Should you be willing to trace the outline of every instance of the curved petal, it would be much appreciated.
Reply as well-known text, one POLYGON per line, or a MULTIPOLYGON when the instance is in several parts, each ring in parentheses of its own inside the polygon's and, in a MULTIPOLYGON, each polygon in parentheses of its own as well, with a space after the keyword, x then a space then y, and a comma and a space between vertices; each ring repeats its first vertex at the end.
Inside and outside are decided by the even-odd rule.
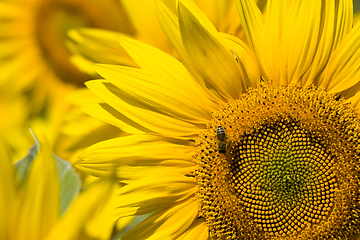
POLYGON ((267 11, 266 20, 261 37, 261 45, 258 49, 258 53, 260 61, 268 78, 276 82, 287 84, 291 82, 297 82, 309 67, 316 51, 318 37, 319 33, 321 12, 321 1, 312 1, 269 1, 267 11))
POLYGON ((140 125, 122 114, 113 108, 109 105, 105 103, 98 103, 100 104, 95 104, 86 106, 81 108, 84 112, 93 117, 103 122, 111 125, 114 126, 127 133, 134 134, 145 133, 143 132, 150 133, 155 133, 150 130, 140 125))
POLYGON ((108 65, 102 65, 97 67, 97 70, 100 75, 120 89, 151 108, 155 108, 159 111, 183 120, 202 124, 206 124, 211 118, 211 111, 213 110, 206 105, 209 101, 197 91, 197 88, 193 85, 183 83, 181 79, 172 78, 168 76, 162 76, 159 74, 148 72, 137 69, 125 67, 108 65))
POLYGON ((222 97, 215 91, 209 87, 206 81, 197 70, 195 66, 190 59, 183 45, 181 37, 180 32, 179 24, 177 16, 164 4, 160 0, 155 1, 156 5, 156 11, 159 23, 161 26, 164 32, 172 44, 186 68, 195 80, 195 82, 199 85, 199 89, 202 89, 205 95, 215 103, 222 103, 226 100, 222 97))
POLYGON ((231 100, 239 98, 243 90, 242 87, 240 72, 235 60, 230 50, 225 48, 225 44, 223 44, 205 28, 193 14, 180 2, 179 5, 179 22, 182 41, 190 59, 196 67, 197 70, 210 85, 226 99, 231 100))
POLYGON ((144 134, 145 135, 134 135, 112 139, 98 143, 90 147, 80 156, 80 159, 75 166, 85 172, 101 177, 107 177, 113 175, 115 170, 120 181, 137 179, 143 176, 157 174, 161 169, 166 170, 170 169, 174 172, 179 171, 186 170, 193 167, 192 156, 194 147, 184 144, 191 144, 187 141, 168 139, 157 136, 144 134), (126 166, 140 169, 144 169, 144 172, 140 172, 132 176, 122 173, 126 170, 126 166))
POLYGON ((209 237, 209 229, 203 219, 196 219, 192 224, 185 232, 185 233, 180 236, 177 240, 194 240, 192 239, 201 240, 207 240, 209 237))
MULTIPOLYGON (((139 66, 142 69, 158 74, 160 73, 171 78, 168 80, 175 84, 181 80, 177 85, 181 84, 186 85, 194 86, 194 90, 196 82, 191 77, 187 70, 181 62, 159 50, 142 42, 127 38, 120 38, 120 42, 122 45, 139 66), (177 80, 174 82, 174 78, 177 80), (156 61, 153 60, 156 59, 156 61)), ((198 94, 208 96, 209 93, 205 92, 205 89, 197 87, 198 94)), ((215 108, 215 104, 212 104, 212 101, 208 100, 207 99, 206 104, 212 108, 215 108)))
POLYGON ((194 182, 194 178, 188 177, 178 174, 173 174, 165 173, 161 175, 144 178, 133 182, 119 189, 117 199, 117 208, 115 215, 119 218, 134 215, 141 215, 151 213, 158 210, 166 208, 195 194, 196 190, 196 183, 194 182))
POLYGON ((288 13, 287 13, 284 27, 281 41, 282 49, 280 57, 280 66, 281 72, 286 75, 280 77, 287 83, 294 83, 298 82, 306 71, 310 66, 317 50, 317 44, 320 32, 321 16, 321 10, 322 8, 321 1, 303 0, 305 1, 295 1, 290 4, 288 13))
POLYGON ((247 40, 251 48, 257 53, 260 51, 258 49, 260 44, 259 43, 261 40, 261 34, 264 22, 263 16, 261 12, 256 4, 253 0, 235 0, 241 24, 245 34, 247 40))
POLYGON ((360 108, 360 92, 359 90, 356 94, 346 100, 346 102, 351 104, 351 106, 359 112, 360 108))
POLYGON ((167 209, 160 211, 156 212, 128 232, 121 238, 122 240, 145 239, 151 240, 164 239, 175 239, 186 231, 195 219, 198 213, 198 204, 197 199, 191 198, 167 209))
POLYGON ((329 60, 331 54, 337 47, 342 40, 348 33, 351 29, 352 25, 351 17, 352 13, 352 0, 344 0, 342 1, 329 1, 323 2, 326 4, 322 8, 322 12, 320 29, 320 33, 316 52, 313 58, 312 65, 306 73, 302 78, 303 85, 307 85, 311 83, 319 84, 320 75, 326 66, 329 60))
POLYGON ((247 89, 249 87, 258 87, 260 83, 260 71, 258 63, 256 57, 249 47, 239 39, 231 35, 227 34, 222 34, 227 45, 233 53, 238 65, 239 65, 243 87, 243 89, 247 89))
POLYGON ((18 219, 14 219, 12 233, 14 234, 11 239, 23 239, 36 240, 44 238, 56 223, 60 215, 60 210, 59 193, 60 189, 58 176, 55 161, 50 149, 47 145, 41 144, 39 152, 36 156, 31 165, 28 173, 19 192, 17 204, 14 216, 18 219))
POLYGON ((180 160, 164 160, 159 164, 155 166, 154 165, 148 166, 122 166, 118 167, 117 171, 117 175, 122 183, 128 184, 148 176, 157 176, 162 175, 165 173, 173 175, 177 174, 186 175, 191 175, 196 171, 197 167, 194 163, 188 161, 180 160))
POLYGON ((353 86, 359 82, 360 74, 360 61, 359 63, 360 55, 360 23, 358 22, 350 32, 339 45, 330 58, 323 75, 322 79, 321 86, 331 93, 335 93, 343 91, 353 86))
POLYGON ((73 61, 77 61, 74 63, 78 63, 79 68, 92 70, 93 71, 89 73, 95 74, 92 64, 94 63, 113 64, 117 64, 129 66, 137 66, 136 64, 127 53, 123 47, 118 43, 118 38, 125 35, 120 33, 102 29, 91 29, 84 28, 80 29, 72 30, 68 34, 72 41, 67 42, 68 47, 74 55, 72 57, 73 61))
POLYGON ((193 124, 158 112, 157 109, 149 109, 148 105, 146 105, 116 87, 107 81, 97 80, 86 82, 87 87, 112 107, 125 116, 140 125, 154 132, 157 132, 166 136, 175 137, 188 136, 192 136, 198 133, 204 126, 193 124))

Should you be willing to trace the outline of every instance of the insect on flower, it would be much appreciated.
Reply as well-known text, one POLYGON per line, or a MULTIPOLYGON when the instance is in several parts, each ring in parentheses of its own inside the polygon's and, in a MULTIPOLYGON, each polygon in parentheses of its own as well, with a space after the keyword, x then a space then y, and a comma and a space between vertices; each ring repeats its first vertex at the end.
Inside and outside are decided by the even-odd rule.
POLYGON ((223 154, 227 152, 226 151, 227 145, 225 139, 226 141, 226 134, 224 128, 222 126, 218 126, 216 133, 217 133, 217 138, 219 141, 218 145, 218 149, 219 153, 223 154))

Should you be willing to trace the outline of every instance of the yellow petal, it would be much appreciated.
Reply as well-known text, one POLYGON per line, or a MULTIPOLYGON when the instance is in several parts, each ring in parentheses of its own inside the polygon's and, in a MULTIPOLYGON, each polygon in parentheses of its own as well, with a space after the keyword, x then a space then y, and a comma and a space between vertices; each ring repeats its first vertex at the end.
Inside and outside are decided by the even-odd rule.
POLYGON ((183 200, 195 194, 197 188, 193 178, 184 176, 179 174, 170 174, 164 172, 162 175, 147 177, 131 183, 123 187, 118 191, 116 216, 120 218, 133 215, 141 215, 151 213, 160 209, 163 209, 175 203, 183 200))
POLYGON ((231 100, 239 98, 243 90, 242 87, 242 82, 239 69, 233 55, 230 50, 226 48, 225 44, 222 44, 218 39, 222 38, 219 36, 214 36, 208 31, 206 27, 202 26, 198 19, 180 2, 179 5, 179 21, 182 40, 185 48, 190 59, 196 67, 196 69, 209 85, 222 95, 226 99, 231 100))
POLYGON ((263 26, 264 21, 263 16, 261 12, 254 1, 252 0, 236 0, 236 4, 238 11, 242 27, 245 33, 246 38, 250 46, 253 50, 258 53, 259 52, 258 47, 259 49, 259 42, 262 41, 261 37, 261 33, 263 26))
POLYGON ((142 126, 128 118, 119 112, 117 111, 109 105, 105 103, 101 103, 99 104, 95 104, 87 106, 81 108, 84 112, 95 118, 100 120, 101 121, 116 127, 127 133, 136 134, 147 132, 151 132, 150 130, 142 126))
POLYGON ((190 175, 197 169, 197 166, 193 163, 189 161, 179 160, 165 160, 156 166, 152 165, 146 166, 119 166, 117 170, 117 175, 119 180, 122 183, 128 184, 145 177, 162 175, 165 172, 169 174, 173 174, 190 175))
POLYGON ((172 44, 179 56, 182 62, 193 78, 194 78, 195 82, 207 97, 216 103, 220 103, 224 101, 223 97, 220 96, 217 92, 212 89, 208 88, 206 81, 197 70, 196 67, 190 59, 183 45, 180 33, 179 22, 177 16, 164 4, 158 0, 155 1, 156 11, 159 23, 161 26, 164 32, 172 44))
POLYGON ((60 238, 63 240, 68 240, 81 239, 81 237, 88 239, 109 239, 116 219, 115 220, 114 216, 110 213, 114 211, 114 193, 115 184, 109 181, 102 181, 92 186, 88 190, 82 191, 76 200, 75 200, 66 213, 52 230, 46 239, 49 240, 56 240, 60 238), (107 219, 102 218, 107 215, 107 219))
POLYGON ((210 108, 212 109, 216 107, 214 103, 207 98, 208 93, 201 88, 199 88, 191 77, 184 65, 173 57, 155 48, 141 42, 132 39, 126 38, 120 38, 120 42, 133 59, 134 59, 141 69, 147 70, 153 72, 157 75, 161 74, 170 78, 166 82, 175 87, 181 87, 183 88, 187 86, 187 91, 192 90, 189 94, 193 94, 197 95, 202 98, 196 101, 201 101, 200 105, 201 104, 205 109, 210 108))
POLYGON ((67 43, 68 47, 78 60, 82 64, 78 67, 86 69, 91 68, 91 64, 96 63, 117 64, 129 66, 136 66, 136 64, 126 52, 123 48, 118 42, 118 38, 121 36, 127 36, 120 33, 102 29, 77 29, 69 31, 69 36, 72 40, 67 43))
POLYGON ((132 0, 122 0, 121 2, 126 10, 132 23, 133 23, 140 39, 160 49, 170 49, 170 44, 161 30, 156 18, 154 3, 153 1, 143 0, 134 1, 132 0), (149 36, 153 36, 150 39, 149 36))
POLYGON ((196 134, 202 129, 201 125, 194 124, 157 112, 156 109, 152 109, 148 110, 148 106, 130 96, 125 92, 119 89, 109 82, 100 80, 86 82, 87 87, 112 107, 133 121, 146 128, 154 132, 157 132, 165 136, 179 137, 184 136, 191 136, 196 134))
POLYGON ((16 209, 13 216, 15 217, 12 228, 13 237, 10 239, 23 239, 34 240, 43 239, 49 232, 55 224, 59 217, 60 208, 59 197, 59 186, 57 170, 54 158, 48 146, 41 143, 39 152, 36 156, 32 163, 25 179, 19 191, 16 209))
POLYGON ((227 34, 222 34, 227 45, 233 53, 237 63, 240 67, 241 79, 242 79, 243 89, 247 89, 249 87, 258 87, 260 83, 260 71, 258 62, 256 57, 249 47, 239 39, 231 35, 227 34))
POLYGON ((164 239, 168 240, 175 239, 186 231, 193 222, 197 216, 198 212, 198 204, 197 199, 191 199, 179 203, 168 209, 156 212, 149 217, 137 226, 132 229, 128 232, 121 238, 122 240, 145 239, 151 240, 164 239))
MULTIPOLYGON (((282 23, 283 27, 276 33, 281 35, 281 41, 280 56, 273 56, 280 58, 280 70, 282 75, 279 80, 288 84, 298 82, 301 77, 310 66, 317 50, 317 46, 321 21, 321 10, 322 6, 320 1, 305 0, 303 1, 296 1, 292 2, 287 10, 285 21, 282 23)), ((272 12, 274 9, 270 9, 272 12)))
MULTIPOLYGON (((193 150, 194 148, 190 146, 183 145, 180 143, 187 143, 184 141, 176 141, 172 142, 160 137, 151 135, 138 135, 134 136, 129 136, 112 139, 98 143, 88 148, 80 157, 81 161, 78 162, 76 166, 83 171, 87 172, 96 176, 109 176, 113 174, 115 169, 120 166, 131 166, 135 167, 150 166, 154 167, 154 171, 156 171, 156 167, 169 167, 188 168, 193 166, 192 159, 193 150)), ((119 178, 122 179, 121 170, 119 170, 119 178)), ((138 178, 136 175, 134 177, 138 178)))
POLYGON ((323 77, 321 82, 321 86, 331 93, 335 93, 343 91, 353 86, 359 82, 360 72, 360 64, 359 60, 360 56, 360 23, 357 23, 354 27, 350 32, 338 46, 335 50, 331 56, 324 72, 323 77))
POLYGON ((347 103, 350 103, 353 108, 357 110, 358 113, 360 109, 360 92, 359 90, 356 94, 346 100, 347 103))
POLYGON ((212 23, 219 32, 225 32, 233 35, 239 37, 243 36, 243 34, 235 3, 233 0, 224 0, 220 1, 216 0, 210 0, 206 1, 198 0, 194 0, 196 4, 212 23))
POLYGON ((328 1, 322 9, 322 16, 321 20, 323 29, 320 28, 320 33, 316 51, 315 55, 313 58, 312 65, 307 72, 302 78, 302 82, 305 86, 311 83, 319 84, 320 76, 326 65, 329 60, 331 53, 336 49, 339 44, 348 33, 351 29, 352 25, 351 17, 352 13, 352 0, 344 0, 340 1, 328 1))
POLYGON ((97 67, 98 73, 127 94, 140 101, 149 108, 155 108, 156 110, 183 120, 202 124, 206 124, 211 117, 211 109, 206 104, 211 102, 203 96, 202 96, 195 86, 189 83, 188 84, 181 78, 166 76, 162 76, 159 74, 127 67, 108 65, 101 65, 97 67))
POLYGON ((199 240, 207 240, 209 237, 209 231, 208 227, 204 221, 203 219, 198 219, 193 222, 193 223, 185 232, 185 233, 181 235, 178 239, 179 240, 190 240, 194 239, 199 240))
POLYGON ((15 170, 11 163, 11 160, 9 154, 9 150, 4 141, 0 138, 0 239, 10 239, 9 232, 9 217, 11 213, 15 199, 16 189, 14 170, 15 170))

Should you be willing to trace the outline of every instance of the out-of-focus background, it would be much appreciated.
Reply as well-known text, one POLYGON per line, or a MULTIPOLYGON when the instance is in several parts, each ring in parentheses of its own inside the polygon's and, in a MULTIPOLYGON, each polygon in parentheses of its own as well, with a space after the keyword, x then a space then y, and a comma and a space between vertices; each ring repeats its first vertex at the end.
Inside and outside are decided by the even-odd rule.
POLYGON ((360 11, 360 0, 353 0, 354 8, 354 13, 360 11))

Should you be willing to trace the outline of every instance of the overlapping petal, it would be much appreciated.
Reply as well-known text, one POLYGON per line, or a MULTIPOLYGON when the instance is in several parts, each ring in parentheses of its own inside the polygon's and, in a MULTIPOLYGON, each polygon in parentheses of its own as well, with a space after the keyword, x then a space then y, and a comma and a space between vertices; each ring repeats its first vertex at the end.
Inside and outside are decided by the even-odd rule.
POLYGON ((60 215, 59 190, 60 187, 55 162, 49 148, 43 145, 40 145, 40 150, 30 167, 29 173, 24 180, 23 184, 19 190, 19 196, 15 202, 11 229, 12 237, 9 239, 25 239, 34 240, 43 239, 49 232, 56 223, 60 215))
POLYGON ((237 38, 231 35, 227 34, 222 34, 227 45, 231 50, 241 70, 240 75, 241 73, 241 81, 244 89, 251 87, 258 87, 260 82, 260 69, 256 57, 247 45, 243 42, 237 38))
POLYGON ((235 59, 230 51, 225 47, 223 43, 219 41, 220 37, 217 38, 210 33, 206 27, 202 26, 199 20, 181 3, 179 3, 179 23, 182 40, 185 49, 192 63, 203 78, 219 93, 226 99, 230 100, 237 99, 243 91, 241 81, 240 71, 239 70, 235 59))
POLYGON ((196 219, 186 232, 179 237, 178 240, 188 240, 192 239, 203 240, 207 240, 209 237, 209 231, 208 227, 205 222, 201 219, 196 219))
POLYGON ((351 14, 352 10, 351 5, 351 1, 347 0, 339 1, 329 1, 325 2, 317 1, 269 1, 265 18, 262 20, 256 5, 251 1, 238 1, 237 2, 240 18, 244 27, 247 38, 257 55, 266 78, 279 82, 287 84, 301 82, 303 86, 313 83, 318 85, 320 80, 321 75, 329 60, 331 54, 351 28, 352 20, 351 14))
POLYGON ((82 192, 72 205, 66 214, 63 216, 45 239, 48 240, 58 240, 60 235, 62 240, 85 239, 89 239, 89 236, 96 239, 100 239, 104 240, 109 238, 112 234, 113 226, 115 222, 115 216, 112 214, 115 208, 114 198, 115 196, 115 189, 116 185, 110 181, 104 180, 92 186, 87 190, 82 192))
POLYGON ((248 0, 240 1, 242 0, 237 0, 236 3, 241 23, 246 37, 248 41, 251 48, 257 53, 259 53, 259 48, 262 37, 261 34, 263 27, 264 21, 263 16, 259 9, 253 0, 248 0))
POLYGON ((194 85, 187 84, 186 79, 184 82, 180 79, 173 77, 152 73, 133 68, 118 66, 102 65, 96 68, 99 73, 114 85, 136 100, 140 102, 145 106, 156 109, 160 112, 174 117, 186 121, 202 124, 206 123, 211 117, 211 109, 207 104, 209 101, 198 91, 194 85))
POLYGON ((157 136, 144 134, 142 135, 135 135, 117 138, 101 142, 89 147, 85 153, 80 156, 80 160, 76 166, 83 171, 90 173, 94 175, 103 177, 113 175, 115 170, 120 180, 125 181, 136 179, 150 175, 157 175, 161 170, 175 172, 194 167, 194 164, 191 159, 193 148, 192 146, 184 145, 187 141, 166 139, 157 136), (139 172, 133 175, 126 174, 122 175, 123 171, 122 167, 128 167, 133 167, 135 173, 137 167, 140 169, 148 167, 149 171, 139 172), (150 167, 153 167, 153 172, 150 167), (171 170, 173 166, 173 171, 171 170))
POLYGON ((68 46, 71 50, 73 54, 71 57, 73 63, 74 63, 81 69, 90 74, 95 75, 96 71, 94 70, 93 63, 116 64, 124 65, 129 66, 136 66, 136 64, 121 46, 118 42, 118 38, 125 35, 124 34, 101 29, 77 29, 69 32, 69 37, 70 35, 72 41, 68 41, 68 46), (103 54, 105 52, 108 54, 103 54))
POLYGON ((325 88, 328 92, 335 93, 340 92, 352 87, 359 82, 360 72, 360 65, 359 61, 360 55, 360 23, 357 23, 353 28, 338 46, 333 53, 326 68, 321 82, 321 86, 325 88))
POLYGON ((147 132, 147 133, 151 133, 152 131, 140 125, 127 117, 120 112, 113 108, 109 105, 105 103, 98 103, 100 104, 87 105, 89 106, 82 107, 82 110, 89 115, 105 123, 109 124, 118 128, 127 133, 135 134, 147 132))
POLYGON ((344 1, 328 1, 322 9, 322 15, 321 20, 323 27, 323 29, 320 28, 320 33, 316 52, 312 61, 312 65, 306 73, 302 78, 302 83, 306 85, 313 83, 316 85, 319 85, 321 74, 326 66, 332 53, 343 39, 347 35, 350 30, 352 26, 351 16, 352 14, 352 0, 346 0, 344 1))
POLYGON ((160 239, 167 239, 165 240, 175 239, 186 231, 192 223, 196 217, 198 212, 198 201, 194 198, 190 198, 171 207, 167 209, 160 211, 156 212, 149 217, 137 226, 132 229, 121 238, 122 240, 145 239, 149 239, 153 240, 160 239))
POLYGON ((117 198, 118 208, 115 215, 119 218, 134 215, 141 215, 150 213, 169 207, 175 203, 194 195, 196 191, 196 184, 192 178, 179 174, 164 172, 160 175, 143 178, 119 189, 117 198))
POLYGON ((166 115, 151 108, 147 105, 125 92, 116 87, 109 82, 102 80, 97 80, 93 81, 86 82, 87 87, 120 113, 124 115, 140 125, 154 132, 160 133, 165 136, 176 136, 180 137, 187 136, 191 136, 198 133, 200 126, 192 123, 177 119, 172 116, 166 115))

